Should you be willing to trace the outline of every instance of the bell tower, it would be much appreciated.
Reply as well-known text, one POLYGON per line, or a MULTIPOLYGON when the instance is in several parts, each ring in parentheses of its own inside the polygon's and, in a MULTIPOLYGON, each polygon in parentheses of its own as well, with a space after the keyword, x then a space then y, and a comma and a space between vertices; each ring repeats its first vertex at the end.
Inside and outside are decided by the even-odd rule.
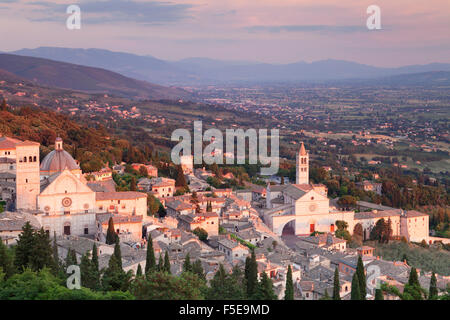
POLYGON ((304 143, 302 141, 300 149, 296 156, 296 184, 309 184, 309 154, 306 150, 304 146, 304 143))
POLYGON ((39 149, 40 144, 35 142, 25 141, 16 145, 16 209, 37 210, 37 197, 40 193, 40 172, 39 149))

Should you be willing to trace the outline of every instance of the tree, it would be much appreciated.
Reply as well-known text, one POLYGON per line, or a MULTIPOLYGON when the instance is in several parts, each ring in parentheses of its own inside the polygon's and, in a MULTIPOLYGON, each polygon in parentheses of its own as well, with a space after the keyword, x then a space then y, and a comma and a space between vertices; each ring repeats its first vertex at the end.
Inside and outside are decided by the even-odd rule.
POLYGON ((95 243, 94 244, 92 250, 92 255, 91 264, 92 272, 95 277, 95 279, 93 287, 94 290, 98 290, 100 287, 100 276, 99 265, 97 247, 95 243))
POLYGON ((246 259, 245 266, 245 276, 247 292, 247 297, 249 298, 253 296, 256 292, 257 287, 258 283, 257 267, 256 256, 254 250, 252 250, 251 255, 251 257, 247 257, 246 259))
POLYGON ((286 277, 286 282, 285 289, 284 300, 294 300, 294 290, 293 285, 292 272, 291 265, 289 265, 286 277))
POLYGON ((273 285, 272 281, 264 271, 262 274, 261 280, 258 285, 257 290, 255 297, 258 300, 275 300, 278 298, 275 294, 273 289, 273 285))
POLYGON ((153 246, 153 242, 152 238, 150 234, 148 234, 147 254, 146 257, 145 274, 147 275, 151 272, 156 271, 156 263, 154 251, 153 246))
POLYGON ((179 276, 175 276, 167 273, 158 272, 154 272, 145 277, 140 277, 134 280, 129 291, 139 300, 200 300, 204 299, 204 293, 207 289, 203 281, 199 279, 197 275, 190 273, 183 273, 179 276))
POLYGON ((142 272, 142 268, 140 264, 138 264, 138 267, 136 273, 136 277, 140 277, 144 274, 142 272))
POLYGON ((48 234, 42 227, 39 231, 35 232, 34 237, 34 241, 32 249, 32 253, 29 259, 30 266, 34 271, 38 271, 46 267, 50 268, 54 267, 53 251, 51 246, 51 242, 48 234))
POLYGON ((53 253, 53 268, 52 266, 53 274, 55 275, 59 275, 62 270, 58 252, 58 250, 56 238, 56 232, 54 232, 53 245, 52 249, 53 253))
POLYGON ((106 237, 106 244, 110 245, 116 243, 117 241, 118 236, 114 228, 113 218, 111 217, 110 216, 108 223, 108 227, 106 237))
POLYGON ((196 274, 199 278, 206 281, 206 277, 200 260, 196 260, 192 265, 192 273, 196 274))
POLYGON ((157 214, 160 206, 161 204, 159 201, 153 194, 149 193, 148 192, 147 203, 148 210, 147 214, 150 216, 153 216, 157 214))
POLYGON ((164 269, 163 267, 164 272, 166 272, 170 274, 171 272, 170 267, 170 263, 169 256, 167 251, 165 251, 164 262, 164 269))
POLYGON ((126 274, 120 266, 120 265, 116 255, 114 253, 110 258, 108 266, 105 271, 102 278, 102 284, 103 290, 108 291, 124 291, 128 290, 131 277, 132 277, 132 272, 131 270, 126 274))
POLYGON ((432 276, 430 281, 429 294, 429 300, 436 300, 438 296, 437 281, 435 273, 433 271, 432 276))
POLYGON ((340 289, 339 272, 338 267, 336 267, 335 270, 334 277, 333 294, 333 300, 341 300, 340 295, 340 289))
POLYGON ((136 185, 136 178, 134 176, 131 178, 130 185, 130 191, 135 191, 137 190, 136 185))
POLYGON ((30 223, 27 221, 23 227, 21 234, 19 234, 15 251, 15 258, 14 263, 17 268, 20 272, 26 268, 30 266, 30 258, 33 253, 34 237, 34 233, 30 223))
POLYGON ((91 261, 89 252, 86 252, 86 253, 82 255, 80 263, 81 283, 82 286, 95 290, 97 290, 98 289, 97 284, 97 275, 94 268, 93 262, 91 261))
POLYGON ((164 263, 163 261, 162 252, 160 252, 158 262, 158 266, 157 264, 156 270, 159 272, 163 270, 163 263, 164 263))
POLYGON ((366 298, 366 278, 364 270, 364 267, 361 256, 358 256, 358 260, 357 265, 356 272, 359 282, 359 286, 361 294, 360 293, 360 298, 361 300, 365 300, 366 298))
POLYGON ((115 243, 113 255, 116 257, 118 266, 122 269, 122 261, 121 250, 119 241, 118 241, 115 243))
POLYGON ((75 250, 69 248, 67 252, 66 258, 65 261, 65 266, 66 268, 70 266, 71 265, 77 265, 77 259, 75 250))
POLYGON ((375 300, 384 300, 384 297, 381 289, 376 289, 375 292, 375 300))
POLYGON ((416 269, 417 268, 412 267, 410 271, 409 279, 408 280, 408 284, 412 286, 416 285, 420 286, 418 279, 418 275, 416 269))
POLYGON ((177 175, 175 185, 177 187, 186 187, 187 185, 183 171, 181 165, 178 165, 177 168, 177 175))
POLYGON ((245 295, 244 290, 241 284, 242 282, 242 274, 239 268, 235 267, 231 275, 226 273, 222 264, 220 264, 218 270, 215 274, 213 278, 210 282, 210 288, 207 295, 207 298, 213 300, 239 300, 244 299, 245 295))
POLYGON ((199 240, 204 241, 206 241, 208 237, 208 235, 207 231, 202 228, 198 227, 193 230, 193 233, 198 236, 199 240))
POLYGON ((2 103, 0 109, 2 111, 8 111, 8 107, 7 106, 5 98, 4 100, 3 98, 2 103))
POLYGON ((9 250, 4 243, 0 239, 0 270, 2 270, 4 274, 5 280, 6 280, 10 277, 15 273, 15 269, 12 255, 10 254, 9 250))
POLYGON ((351 288, 351 300, 361 300, 361 291, 359 285, 359 279, 357 273, 355 272, 352 279, 351 288))
POLYGON ((348 225, 349 224, 345 221, 341 220, 337 220, 336 223, 335 223, 338 229, 338 230, 335 231, 335 236, 339 238, 344 239, 348 241, 351 241, 352 238, 348 230, 347 231, 348 225))
POLYGON ((190 262, 190 256, 188 252, 185 258, 185 260, 183 264, 183 270, 184 274, 186 272, 192 272, 192 266, 190 262))

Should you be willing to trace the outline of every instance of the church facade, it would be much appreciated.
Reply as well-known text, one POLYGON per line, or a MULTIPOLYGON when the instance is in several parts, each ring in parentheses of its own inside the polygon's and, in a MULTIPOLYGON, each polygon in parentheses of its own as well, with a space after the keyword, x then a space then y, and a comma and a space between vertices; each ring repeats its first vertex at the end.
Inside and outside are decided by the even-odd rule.
MULTIPOLYGON (((40 163, 39 158, 39 150, 40 144, 32 141, 21 141, 9 138, 9 147, 15 151, 10 153, 9 158, 15 160, 16 168, 14 173, 16 178, 15 189, 15 207, 18 212, 25 212, 34 215, 44 229, 52 235, 83 235, 101 239, 102 225, 106 215, 111 216, 116 219, 125 220, 142 221, 142 217, 147 214, 147 194, 137 192, 109 192, 105 190, 99 190, 98 186, 94 186, 85 179, 79 166, 69 153, 63 149, 63 142, 61 138, 56 138, 55 147, 40 163), (127 216, 133 217, 133 219, 123 219, 127 216)), ((140 239, 139 232, 134 232, 136 240, 140 239)))
POLYGON ((265 223, 271 228, 273 232, 280 236, 284 233, 291 233, 297 235, 309 235, 314 232, 334 233, 337 229, 336 221, 345 221, 348 226, 348 231, 352 234, 356 224, 361 224, 365 239, 369 237, 370 232, 380 218, 390 220, 394 237, 404 236, 408 241, 420 241, 428 239, 428 215, 414 211, 405 211, 400 209, 357 213, 353 211, 343 211, 330 205, 330 201, 327 197, 327 188, 323 184, 309 184, 309 153, 302 143, 296 158, 296 183, 285 185, 267 185, 266 206, 262 213, 265 223), (414 220, 408 217, 414 216, 414 220))

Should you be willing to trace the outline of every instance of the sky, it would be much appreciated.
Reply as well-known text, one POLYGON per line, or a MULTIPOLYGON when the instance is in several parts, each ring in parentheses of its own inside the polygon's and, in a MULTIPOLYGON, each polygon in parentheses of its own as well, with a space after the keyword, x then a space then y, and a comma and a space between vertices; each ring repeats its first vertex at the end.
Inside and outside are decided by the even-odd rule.
POLYGON ((436 62, 450 63, 450 0, 239 0, 52 0, 0 0, 0 51, 7 51, 44 46, 80 48, 98 48, 152 56, 166 60, 176 60, 192 57, 205 57, 223 60, 253 61, 275 63, 308 62, 326 59, 340 59, 372 65, 389 67, 436 62), (81 10, 81 30, 70 30, 66 28, 67 6, 77 4, 81 10), (381 15, 381 30, 370 30, 366 27, 367 7, 374 4, 379 6, 381 15))

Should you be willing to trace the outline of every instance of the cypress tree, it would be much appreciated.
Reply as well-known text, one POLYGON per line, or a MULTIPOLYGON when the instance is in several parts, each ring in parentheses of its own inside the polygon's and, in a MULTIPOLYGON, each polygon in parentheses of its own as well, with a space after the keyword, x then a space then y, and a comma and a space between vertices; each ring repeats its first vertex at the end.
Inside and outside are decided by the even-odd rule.
POLYGON ((164 271, 170 274, 171 273, 170 266, 170 261, 169 256, 167 251, 165 251, 164 262, 164 271))
POLYGON ((153 246, 153 242, 152 238, 150 234, 148 234, 147 254, 146 257, 145 273, 146 275, 150 272, 152 272, 156 270, 156 263, 154 251, 153 246))
POLYGON ((187 255, 186 254, 185 260, 183 264, 183 272, 192 272, 192 266, 190 262, 190 256, 188 252, 187 255))
POLYGON ((329 296, 328 291, 329 290, 325 289, 323 300, 331 300, 329 296))
POLYGON ((136 273, 136 277, 140 277, 144 274, 142 274, 142 269, 140 264, 138 264, 137 272, 136 273))
POLYGON ((93 244, 92 253, 92 260, 93 266, 96 271, 99 271, 99 265, 97 249, 96 243, 93 244))
POLYGON ((429 294, 429 300, 436 300, 438 296, 437 281, 436 277, 434 272, 433 271, 432 276, 430 281, 429 294))
POLYGON ((254 250, 252 250, 250 259, 248 256, 246 259, 246 263, 245 276, 247 287, 247 297, 250 298, 256 293, 256 291, 258 283, 258 275, 256 257, 254 250))
POLYGON ((93 289, 97 291, 100 287, 100 274, 98 256, 97 247, 95 243, 94 244, 92 250, 91 266, 92 272, 95 277, 94 285, 93 289))
POLYGON ((361 300, 361 291, 359 285, 359 279, 356 272, 355 272, 352 279, 351 288, 351 300, 361 300))
POLYGON ((116 257, 118 266, 122 269, 122 262, 121 251, 119 241, 117 241, 115 245, 113 255, 116 257))
POLYGON ((419 280, 418 282, 418 277, 417 273, 416 268, 412 267, 410 271, 409 279, 408 280, 408 284, 412 286, 416 286, 420 287, 419 280))
POLYGON ((160 252, 158 261, 157 270, 159 272, 163 271, 163 267, 164 267, 163 263, 164 263, 163 261, 162 252, 160 252))
POLYGON ((337 267, 336 267, 334 275, 334 279, 333 294, 333 300, 341 300, 340 295, 340 286, 339 275, 339 271, 337 267))
POLYGON ((175 186, 178 187, 186 187, 187 185, 183 171, 181 165, 178 165, 177 168, 177 174, 175 186))
POLYGON ((289 265, 286 277, 286 282, 285 289, 284 300, 294 300, 294 292, 292 276, 292 272, 291 265, 289 265))
POLYGON ((80 262, 81 284, 84 287, 92 289, 95 289, 96 281, 96 276, 93 271, 92 260, 91 262, 89 252, 87 252, 82 255, 80 262))
POLYGON ((56 237, 56 232, 54 232, 53 245, 52 249, 53 251, 53 271, 54 275, 58 275, 60 271, 60 261, 59 257, 57 244, 56 237))
POLYGON ((69 248, 67 252, 66 261, 65 259, 65 264, 66 268, 71 265, 77 265, 77 261, 76 254, 75 250, 69 248))
POLYGON ((15 251, 15 258, 14 263, 18 270, 21 271, 26 268, 30 266, 30 258, 32 254, 34 243, 34 239, 35 239, 33 230, 30 223, 27 221, 23 227, 21 234, 19 234, 15 251))
POLYGON ((384 297, 381 289, 376 289, 375 292, 375 300, 384 300, 384 297))
POLYGON ((358 256, 358 260, 357 264, 356 273, 358 277, 359 281, 359 287, 361 292, 360 296, 361 300, 365 300, 366 296, 366 278, 364 270, 364 267, 361 256, 358 256))
POLYGON ((111 217, 110 216, 108 223, 108 227, 106 237, 106 244, 110 245, 116 243, 118 236, 115 231, 114 228, 113 218, 111 217))

